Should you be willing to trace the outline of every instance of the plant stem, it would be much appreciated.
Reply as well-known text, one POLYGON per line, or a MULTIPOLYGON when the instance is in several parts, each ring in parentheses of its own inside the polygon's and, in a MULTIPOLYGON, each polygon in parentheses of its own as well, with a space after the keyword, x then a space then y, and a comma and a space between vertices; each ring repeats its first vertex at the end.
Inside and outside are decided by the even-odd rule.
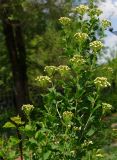
POLYGON ((20 140, 19 144, 19 148, 20 156, 21 160, 23 160, 23 149, 22 138, 19 130, 18 127, 16 128, 18 139, 20 140))

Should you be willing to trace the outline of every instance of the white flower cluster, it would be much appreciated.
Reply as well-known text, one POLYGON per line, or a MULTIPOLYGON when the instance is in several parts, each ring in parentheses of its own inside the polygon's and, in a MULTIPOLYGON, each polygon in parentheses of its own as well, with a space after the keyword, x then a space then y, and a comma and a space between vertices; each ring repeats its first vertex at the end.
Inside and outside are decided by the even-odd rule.
POLYGON ((108 112, 112 109, 112 105, 111 105, 107 103, 102 103, 102 107, 103 113, 104 114, 108 112))
POLYGON ((96 157, 100 158, 104 158, 104 155, 102 150, 101 149, 97 149, 96 153, 96 157))
POLYGON ((83 142, 82 147, 86 147, 93 144, 93 142, 91 141, 84 140, 84 144, 83 142))
POLYGON ((71 111, 66 111, 64 112, 63 113, 63 120, 68 123, 72 120, 73 114, 71 111))
POLYGON ((34 106, 29 104, 24 105, 22 107, 23 112, 24 111, 26 115, 29 115, 30 113, 34 108, 34 106))
POLYGON ((74 126, 73 129, 75 131, 77 131, 81 130, 81 127, 74 126))
POLYGON ((65 25, 69 25, 71 23, 71 19, 67 17, 60 17, 59 21, 60 21, 61 24, 65 26, 65 25))
POLYGON ((103 19, 102 22, 102 26, 105 30, 106 28, 111 26, 111 22, 106 19, 103 19))
POLYGON ((59 65, 57 69, 58 71, 61 75, 62 76, 66 75, 70 72, 70 68, 68 66, 64 65, 60 65, 60 67, 59 65))
POLYGON ((108 67, 107 70, 112 73, 113 73, 113 69, 110 67, 108 67))
POLYGON ((106 77, 97 77, 94 81, 95 85, 99 88, 104 88, 112 85, 108 82, 106 77))
POLYGON ((72 64, 77 66, 82 65, 86 62, 83 58, 83 56, 79 55, 74 55, 73 58, 70 59, 70 61, 72 64))
POLYGON ((80 32, 79 32, 75 34, 74 37, 77 41, 83 42, 88 38, 88 34, 80 32))
POLYGON ((98 16, 103 13, 102 10, 101 10, 98 8, 91 8, 93 9, 89 9, 89 16, 98 16))
POLYGON ((57 68, 56 66, 46 66, 44 70, 44 71, 48 73, 49 76, 51 76, 56 72, 57 68))
POLYGON ((81 15, 84 15, 87 11, 89 8, 87 5, 80 5, 73 10, 73 11, 81 15))
POLYGON ((46 76, 39 76, 35 79, 39 84, 39 85, 43 87, 44 86, 45 86, 49 83, 51 83, 51 81, 50 77, 46 76))
POLYGON ((104 46, 102 42, 97 40, 90 43, 90 48, 95 52, 100 51, 104 46))

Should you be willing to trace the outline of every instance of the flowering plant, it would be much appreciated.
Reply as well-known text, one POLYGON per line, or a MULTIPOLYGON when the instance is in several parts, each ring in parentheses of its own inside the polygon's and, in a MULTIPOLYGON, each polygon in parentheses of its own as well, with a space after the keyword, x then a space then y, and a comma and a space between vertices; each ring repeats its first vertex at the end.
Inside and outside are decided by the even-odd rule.
MULTIPOLYGON (((104 47, 101 41, 102 35, 99 35, 97 40, 96 36, 99 31, 99 24, 101 24, 98 17, 101 11, 99 10, 91 3, 89 6, 80 5, 74 9, 74 14, 79 14, 72 18, 65 17, 61 17, 59 20, 63 27, 62 38, 62 44, 64 49, 64 53, 68 59, 67 64, 62 65, 58 66, 46 66, 45 69, 47 76, 38 76, 36 80, 39 86, 47 88, 46 93, 42 95, 43 97, 43 105, 44 109, 41 108, 38 118, 32 121, 30 116, 33 109, 36 110, 32 105, 23 105, 22 108, 26 115, 28 120, 25 124, 21 122, 21 118, 19 121, 21 125, 16 126, 17 130, 24 136, 15 145, 19 144, 23 141, 24 143, 21 149, 21 155, 24 159, 37 160, 45 160, 49 159, 54 160, 59 160, 61 159, 66 160, 70 159, 75 160, 81 160, 87 153, 91 151, 95 154, 95 159, 100 156, 103 157, 98 148, 100 146, 96 143, 95 138, 101 129, 101 120, 103 116, 107 112, 111 110, 112 106, 109 104, 101 102, 100 97, 100 90, 106 87, 110 87, 110 84, 105 77, 95 77, 95 71, 97 64, 96 62, 98 53, 100 53, 101 49, 104 47), (87 14, 88 18, 86 21, 84 18, 84 14, 87 14), (91 15, 96 9, 95 17, 91 15)), ((3 126, 7 128, 7 125, 3 126)), ((3 155, 5 153, 3 150, 3 155)), ((11 124, 11 128, 13 127, 11 124)), ((8 149, 8 145, 6 148, 8 149)))

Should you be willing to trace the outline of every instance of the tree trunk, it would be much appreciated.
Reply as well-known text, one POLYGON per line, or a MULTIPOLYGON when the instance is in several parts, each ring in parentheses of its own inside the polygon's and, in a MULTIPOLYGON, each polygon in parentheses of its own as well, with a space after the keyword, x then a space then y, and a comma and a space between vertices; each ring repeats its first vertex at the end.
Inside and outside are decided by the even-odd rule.
POLYGON ((28 91, 27 80, 26 69, 27 71, 26 62, 26 55, 24 43, 22 35, 21 26, 19 21, 15 21, 6 19, 3 21, 4 32, 6 40, 6 44, 8 51, 11 64, 13 76, 14 84, 14 92, 16 108, 19 114, 20 112, 21 107, 23 104, 27 104, 29 101, 28 91))

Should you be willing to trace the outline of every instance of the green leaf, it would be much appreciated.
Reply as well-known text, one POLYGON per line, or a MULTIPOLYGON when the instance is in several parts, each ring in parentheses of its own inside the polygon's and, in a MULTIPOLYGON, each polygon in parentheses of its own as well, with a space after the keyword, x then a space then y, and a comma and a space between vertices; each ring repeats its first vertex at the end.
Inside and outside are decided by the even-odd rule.
POLYGON ((25 127, 25 131, 31 131, 32 129, 31 125, 26 125, 25 127))
POLYGON ((36 147, 37 149, 38 143, 34 138, 30 138, 27 142, 27 144, 26 144, 31 150, 35 150, 36 147))
POLYGON ((17 145, 20 141, 18 138, 11 136, 10 139, 9 139, 11 144, 13 145, 17 145))
POLYGON ((45 140, 45 134, 43 132, 39 131, 37 131, 35 135, 35 137, 39 142, 43 142, 41 141, 45 140))
POLYGON ((43 154, 45 155, 43 156, 44 160, 47 160, 49 157, 51 153, 51 151, 49 151, 43 154))
POLYGON ((16 128, 16 127, 13 123, 9 122, 6 122, 3 127, 6 128, 16 128))
POLYGON ((11 154, 7 155, 9 156, 9 160, 15 159, 16 157, 16 151, 11 150, 13 151, 9 153, 11 154))
POLYGON ((89 96, 88 95, 88 100, 92 103, 96 102, 95 101, 95 99, 93 97, 89 96))
POLYGON ((24 129, 23 130, 28 137, 32 137, 34 135, 35 131, 35 126, 34 125, 32 126, 28 124, 24 127, 24 129))
POLYGON ((23 123, 26 123, 21 121, 21 117, 19 115, 17 116, 9 118, 18 125, 25 124, 23 123))
POLYGON ((0 157, 3 157, 4 155, 4 153, 1 149, 0 151, 0 157))
POLYGON ((91 136, 95 133, 95 130, 94 129, 90 129, 87 133, 86 135, 90 137, 91 136))

